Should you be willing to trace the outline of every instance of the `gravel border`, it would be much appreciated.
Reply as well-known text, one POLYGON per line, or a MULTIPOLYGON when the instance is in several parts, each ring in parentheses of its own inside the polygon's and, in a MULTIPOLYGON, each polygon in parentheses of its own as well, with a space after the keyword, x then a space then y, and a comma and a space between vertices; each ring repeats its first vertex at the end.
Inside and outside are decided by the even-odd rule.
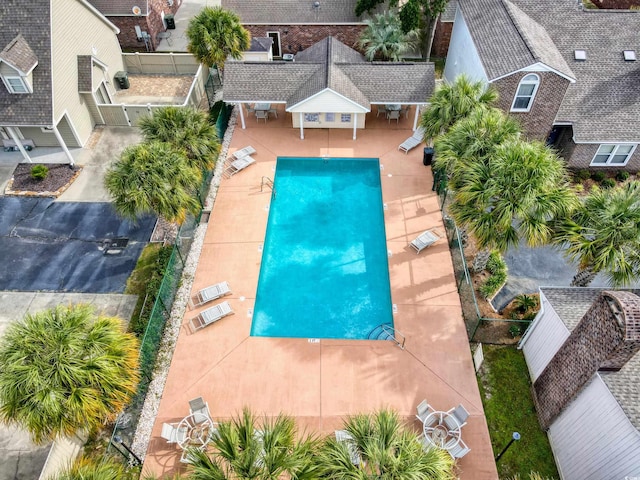
MULTIPOLYGON (((158 411, 171 362, 173 353, 180 331, 199 259, 202 249, 207 228, 207 224, 200 224, 196 228, 192 245, 188 255, 181 279, 181 283, 172 306, 171 316, 166 325, 159 349, 154 370, 154 376, 149 387, 134 436, 131 447, 135 454, 144 461, 151 438, 151 433, 158 411)), ((237 121, 237 107, 235 107, 230 117, 227 130, 223 139, 219 160, 216 165, 213 177, 203 210, 210 211, 214 203, 222 176, 229 146, 237 121)))

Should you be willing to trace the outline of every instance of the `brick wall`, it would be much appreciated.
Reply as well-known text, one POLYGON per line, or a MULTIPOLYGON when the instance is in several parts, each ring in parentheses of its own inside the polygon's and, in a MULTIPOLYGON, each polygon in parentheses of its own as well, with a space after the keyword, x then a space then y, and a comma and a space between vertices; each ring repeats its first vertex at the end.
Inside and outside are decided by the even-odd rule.
POLYGON ((135 30, 136 25, 140 27, 142 31, 146 31, 151 36, 152 48, 154 51, 158 44, 157 34, 165 30, 161 14, 164 10, 165 15, 177 13, 180 3, 178 0, 173 1, 173 6, 169 6, 167 0, 149 0, 149 12, 148 16, 128 16, 106 17, 120 29, 120 34, 118 34, 118 39, 122 48, 131 49, 135 49, 142 52, 146 51, 144 43, 137 40, 137 36, 135 30))
POLYGON ((585 386, 599 369, 618 370, 640 350, 640 297, 630 292, 622 291, 606 291, 602 292, 534 383, 533 387, 534 399, 542 428, 547 430, 555 419, 585 386))
POLYGON ((453 26, 453 22, 441 22, 439 19, 435 31, 431 54, 433 56, 442 58, 447 56, 453 26))
POLYGON ((273 26, 257 25, 244 25, 247 30, 251 33, 252 37, 266 37, 268 32, 280 32, 280 38, 282 54, 290 53, 293 54, 305 49, 329 36, 332 36, 349 47, 354 47, 361 33, 364 29, 366 25, 343 25, 339 26, 323 25, 277 25, 273 26))
POLYGON ((510 112, 512 103, 519 84, 522 78, 533 72, 519 72, 491 83, 499 93, 498 107, 502 109, 519 122, 522 127, 524 133, 529 139, 546 140, 551 129, 558 110, 570 82, 554 73, 548 72, 535 72, 540 78, 540 83, 531 108, 529 112, 510 112))
POLYGON ((616 171, 622 169, 632 172, 636 172, 640 171, 640 148, 636 148, 629 161, 624 167, 618 166, 604 166, 590 167, 591 162, 599 147, 599 144, 580 144, 574 144, 574 146, 570 156, 568 154, 565 158, 569 167, 577 169, 582 169, 591 168, 601 170, 612 170, 616 171))
POLYGON ((640 0, 592 0, 592 3, 598 7, 604 9, 629 9, 632 7, 640 7, 640 0))

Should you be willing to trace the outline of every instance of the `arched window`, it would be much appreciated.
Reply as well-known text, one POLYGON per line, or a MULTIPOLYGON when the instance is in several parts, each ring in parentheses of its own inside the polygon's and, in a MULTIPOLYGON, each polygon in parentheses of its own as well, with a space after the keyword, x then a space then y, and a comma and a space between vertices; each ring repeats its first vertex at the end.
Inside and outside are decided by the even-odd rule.
POLYGON ((530 109, 532 104, 540 82, 539 76, 535 74, 529 74, 522 78, 519 84, 511 109, 513 111, 528 112, 530 109))

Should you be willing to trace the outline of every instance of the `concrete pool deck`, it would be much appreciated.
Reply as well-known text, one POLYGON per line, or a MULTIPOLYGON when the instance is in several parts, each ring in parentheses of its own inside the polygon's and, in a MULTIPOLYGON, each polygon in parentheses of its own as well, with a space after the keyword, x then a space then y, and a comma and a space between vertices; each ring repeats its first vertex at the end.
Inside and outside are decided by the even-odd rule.
POLYGON ((282 412, 295 417, 300 427, 324 434, 332 433, 347 415, 392 406, 419 432, 422 425, 415 419, 416 405, 424 398, 437 409, 444 411, 463 403, 471 415, 461 435, 472 451, 458 462, 460 479, 494 479, 498 477, 469 347, 447 242, 443 240, 418 255, 408 247, 410 241, 429 227, 445 232, 436 197, 432 191, 431 169, 422 165, 422 148, 416 148, 407 155, 396 149, 411 133, 412 120, 401 121, 399 126, 369 116, 366 130, 358 130, 358 140, 351 140, 352 130, 306 130, 304 141, 283 114, 279 119, 258 125, 249 120, 246 131, 236 126, 229 153, 251 144, 256 150, 256 164, 221 183, 210 219, 192 291, 226 279, 234 292, 226 298, 236 313, 192 335, 187 322, 203 308, 186 312, 145 461, 145 470, 161 476, 183 471, 179 449, 160 438, 162 422, 177 422, 189 413, 188 400, 201 396, 207 401, 214 420, 227 419, 248 406, 257 414, 272 416, 282 412), (260 192, 261 177, 273 177, 277 156, 336 157, 380 157, 383 201, 388 205, 385 215, 387 246, 392 253, 389 262, 392 302, 398 306, 394 319, 396 329, 406 336, 406 350, 401 350, 392 341, 324 340, 312 343, 305 339, 249 337, 271 193, 267 188, 260 192))

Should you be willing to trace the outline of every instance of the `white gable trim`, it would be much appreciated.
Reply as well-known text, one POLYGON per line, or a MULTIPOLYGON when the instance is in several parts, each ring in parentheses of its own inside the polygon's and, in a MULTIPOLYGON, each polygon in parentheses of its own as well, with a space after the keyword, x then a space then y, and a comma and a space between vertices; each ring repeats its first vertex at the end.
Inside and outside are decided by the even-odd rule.
POLYGON ((551 72, 556 74, 568 80, 572 83, 576 83, 576 79, 561 72, 541 62, 537 62, 528 66, 508 73, 490 80, 489 79, 489 83, 491 83, 504 78, 520 72, 551 72))
POLYGON ((371 111, 368 109, 330 88, 326 88, 313 95, 285 109, 288 112, 292 112, 296 108, 301 106, 313 99, 328 92, 329 92, 343 99, 354 106, 355 108, 354 112, 363 113, 367 113, 371 111))
POLYGON ((93 13, 102 21, 110 27, 116 34, 120 34, 120 29, 111 22, 98 10, 86 0, 79 0, 79 2, 93 13))

